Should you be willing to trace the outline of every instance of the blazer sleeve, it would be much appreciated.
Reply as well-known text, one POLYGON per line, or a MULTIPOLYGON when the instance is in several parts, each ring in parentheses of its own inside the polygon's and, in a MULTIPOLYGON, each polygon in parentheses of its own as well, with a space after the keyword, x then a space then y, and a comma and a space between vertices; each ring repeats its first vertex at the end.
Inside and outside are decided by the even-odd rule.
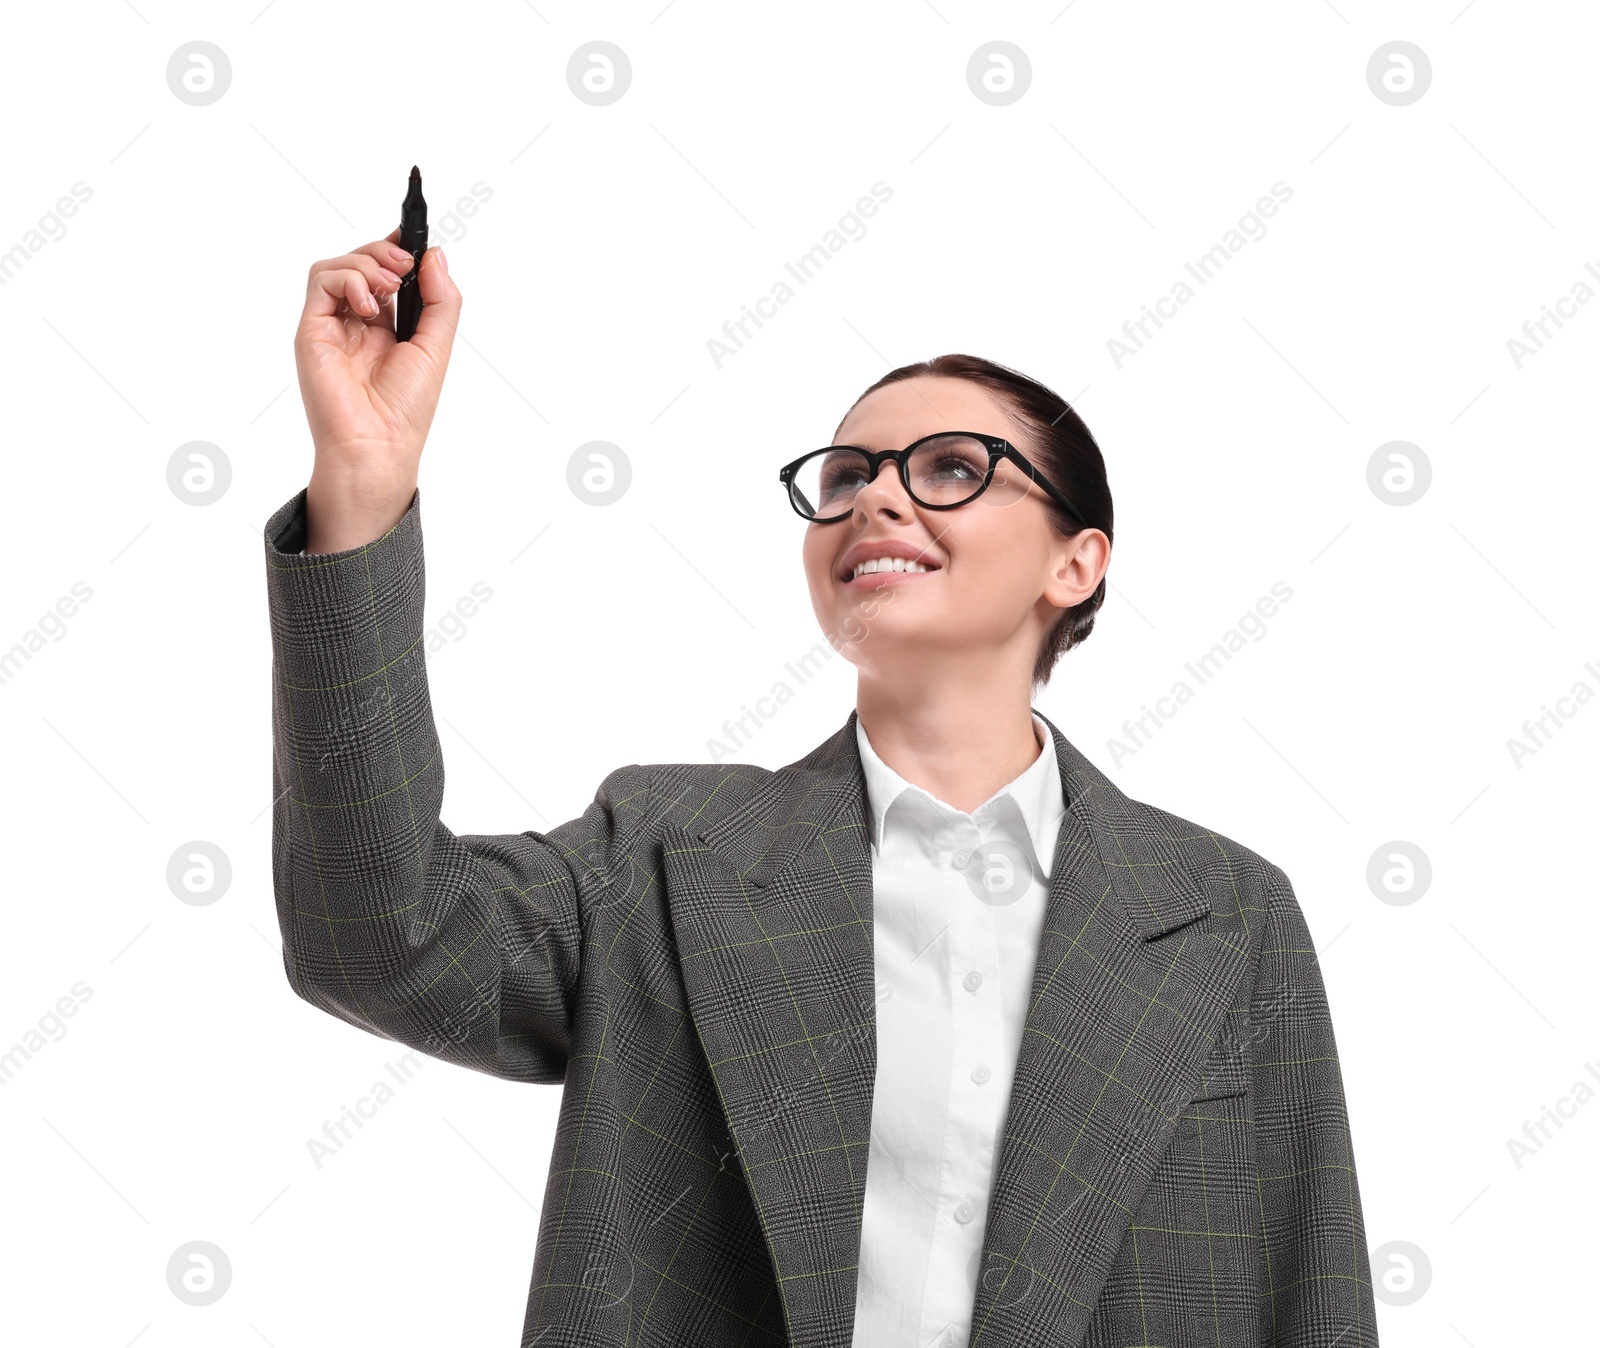
POLYGON ((1250 1011, 1250 1086, 1257 1141, 1257 1166, 1263 1241, 1266 1343, 1276 1348, 1373 1348, 1378 1344, 1371 1272, 1344 1089, 1328 1001, 1308 926, 1285 873, 1274 865, 1268 885, 1266 927, 1250 1011))
POLYGON ((564 1080, 583 962, 585 915, 598 905, 622 857, 626 822, 648 792, 646 769, 634 764, 610 773, 582 815, 549 831, 502 835, 455 834, 439 819, 446 777, 430 703, 424 645, 424 573, 419 490, 393 529, 366 545, 338 553, 304 555, 305 489, 270 516, 264 538, 273 659, 273 878, 286 974, 295 994, 341 1020, 441 1059, 510 1080, 549 1084, 564 1080))

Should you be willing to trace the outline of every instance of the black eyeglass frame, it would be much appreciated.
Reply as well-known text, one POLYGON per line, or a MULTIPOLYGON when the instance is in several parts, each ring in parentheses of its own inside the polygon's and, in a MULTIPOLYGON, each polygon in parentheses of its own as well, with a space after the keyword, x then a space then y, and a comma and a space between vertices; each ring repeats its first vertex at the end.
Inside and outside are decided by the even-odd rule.
POLYGON ((794 478, 803 462, 818 454, 848 449, 863 455, 870 462, 865 486, 875 480, 881 465, 887 460, 894 460, 908 496, 926 509, 947 510, 960 508, 978 499, 989 486, 998 463, 1004 458, 1015 464, 1043 489, 1083 528, 1091 527, 1080 511, 1028 459, 1024 454, 1004 438, 971 431, 945 431, 923 437, 898 451, 872 451, 855 445, 832 445, 808 452, 780 469, 778 475, 785 487, 786 497, 797 515, 809 522, 830 523, 848 518, 854 508, 828 518, 804 514, 795 500, 794 478), (981 483, 972 495, 959 502, 939 504, 924 502, 914 494, 909 477, 909 459, 915 450, 929 441, 953 435, 966 437, 981 442, 988 450, 989 462, 981 483))

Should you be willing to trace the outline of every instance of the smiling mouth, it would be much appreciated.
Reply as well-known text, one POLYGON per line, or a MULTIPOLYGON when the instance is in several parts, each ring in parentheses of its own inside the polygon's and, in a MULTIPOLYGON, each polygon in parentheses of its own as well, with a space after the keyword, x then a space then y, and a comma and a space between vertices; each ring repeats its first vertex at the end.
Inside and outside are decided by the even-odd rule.
POLYGON ((847 587, 872 588, 883 585, 895 584, 921 580, 940 573, 942 567, 930 566, 924 571, 896 570, 863 571, 858 575, 841 578, 841 584, 847 587))

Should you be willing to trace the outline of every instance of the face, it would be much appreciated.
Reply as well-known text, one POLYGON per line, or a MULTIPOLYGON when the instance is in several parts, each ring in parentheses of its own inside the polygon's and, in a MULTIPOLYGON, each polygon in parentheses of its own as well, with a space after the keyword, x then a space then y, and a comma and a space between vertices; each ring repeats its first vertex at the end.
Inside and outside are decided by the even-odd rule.
MULTIPOLYGON (((1012 662, 1026 680, 1042 640, 1064 610, 1091 596, 1109 562, 1109 542, 1100 530, 1084 530, 1069 540, 1057 535, 1047 515, 1048 494, 1010 461, 999 462, 989 488, 974 501, 950 510, 929 509, 912 500, 892 463, 883 464, 872 482, 858 489, 850 517, 806 526, 803 559, 814 612, 834 648, 871 676, 920 682, 931 674, 1012 662), (881 557, 896 544, 907 545, 931 569, 850 576, 849 565, 857 556, 881 557)), ((974 431, 1006 438, 1037 465, 1032 438, 1004 404, 975 382, 947 377, 922 377, 895 382, 871 393, 853 407, 832 441, 877 451, 901 449, 923 436, 945 431, 974 431)))

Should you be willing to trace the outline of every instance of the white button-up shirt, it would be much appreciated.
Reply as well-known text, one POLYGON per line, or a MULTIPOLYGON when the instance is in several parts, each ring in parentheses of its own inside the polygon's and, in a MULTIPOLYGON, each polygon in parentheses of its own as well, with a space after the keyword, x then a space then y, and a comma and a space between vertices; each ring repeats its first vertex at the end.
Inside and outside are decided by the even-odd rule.
POLYGON ((1036 714, 1032 718, 1042 750, 1031 766, 968 815, 900 777, 877 756, 857 719, 856 731, 869 802, 877 992, 877 1062, 864 1201, 853 1348, 940 1348, 967 1343, 980 1275, 987 1210, 1045 913, 1049 869, 1066 805, 1051 733, 1036 714))

